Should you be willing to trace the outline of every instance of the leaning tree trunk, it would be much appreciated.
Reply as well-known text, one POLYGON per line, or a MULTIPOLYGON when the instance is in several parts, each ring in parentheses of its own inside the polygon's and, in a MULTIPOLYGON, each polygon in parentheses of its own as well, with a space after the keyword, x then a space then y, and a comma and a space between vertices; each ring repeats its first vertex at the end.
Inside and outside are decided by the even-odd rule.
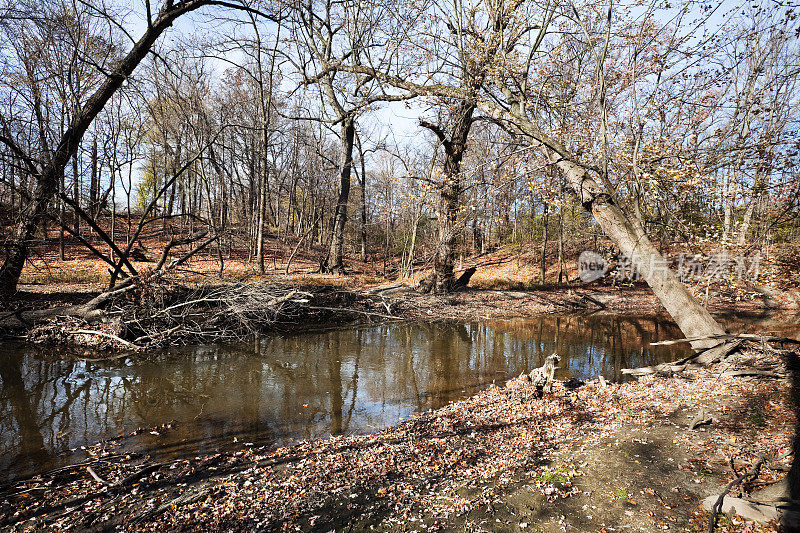
MULTIPOLYGON (((724 330, 704 307, 700 305, 685 286, 668 266, 666 261, 641 228, 636 226, 614 202, 610 194, 588 175, 584 168, 572 161, 561 156, 549 147, 543 147, 544 151, 551 161, 562 171, 584 207, 592 213, 595 219, 606 234, 632 263, 675 321, 687 338, 710 336, 724 334, 724 330)), ((704 349, 719 345, 721 341, 712 339, 691 342, 693 349, 704 349)))
MULTIPOLYGON (((602 230, 631 262, 687 338, 708 337, 724 334, 724 330, 709 313, 694 297, 671 269, 659 251, 648 238, 640 224, 635 225, 622 209, 615 203, 611 193, 589 175, 585 167, 578 164, 564 146, 556 140, 543 133, 527 115, 522 100, 514 102, 511 112, 499 108, 491 102, 482 102, 485 106, 484 110, 495 117, 509 122, 521 133, 530 139, 532 146, 536 148, 560 171, 584 208, 592 213, 602 230)), ((722 340, 706 338, 690 342, 693 349, 700 350, 722 345, 722 340)))
MULTIPOLYGON (((43 169, 39 172, 32 158, 26 158, 26 164, 31 175, 36 178, 36 187, 31 200, 22 212, 14 232, 12 241, 7 245, 8 252, 4 263, 0 270, 0 297, 10 297, 16 293, 18 282, 29 253, 29 248, 39 222, 46 215, 46 211, 55 195, 58 184, 70 159, 75 156, 82 139, 89 126, 115 92, 119 89, 149 52, 158 38, 180 16, 204 6, 207 2, 203 0, 194 0, 175 4, 167 2, 142 36, 124 58, 119 61, 100 86, 73 118, 43 169)), ((13 151, 22 152, 16 146, 13 151)))
MULTIPOLYGON (((466 90, 438 85, 424 86, 399 77, 383 75, 370 68, 359 66, 352 68, 353 72, 373 75, 393 85, 423 95, 462 99, 464 103, 473 102, 489 115, 516 133, 521 134, 529 139, 532 147, 541 151, 553 165, 561 170, 583 206, 592 213, 602 229, 633 262, 645 280, 687 337, 707 337, 721 334, 725 331, 698 302, 670 269, 661 267, 665 260, 640 227, 636 229, 627 216, 614 202, 610 192, 606 190, 591 177, 583 166, 579 165, 560 143, 542 132, 534 121, 529 117, 525 99, 506 86, 501 87, 509 101, 510 109, 504 108, 491 99, 476 98, 466 90)), ((701 349, 722 345, 721 341, 714 339, 706 339, 691 342, 692 348, 701 349)))
POLYGON ((29 246, 34 237, 39 221, 44 215, 50 202, 56 191, 59 178, 54 168, 50 167, 49 171, 39 177, 31 200, 20 215, 20 221, 15 229, 13 238, 7 246, 7 256, 5 262, 0 270, 0 296, 5 297, 13 296, 16 292, 18 281, 28 256, 29 246))
POLYGON ((339 188, 339 193, 335 210, 329 253, 323 268, 324 272, 344 274, 343 260, 344 232, 347 219, 347 211, 351 181, 352 159, 355 131, 355 124, 352 116, 347 116, 342 122, 340 135, 339 188))

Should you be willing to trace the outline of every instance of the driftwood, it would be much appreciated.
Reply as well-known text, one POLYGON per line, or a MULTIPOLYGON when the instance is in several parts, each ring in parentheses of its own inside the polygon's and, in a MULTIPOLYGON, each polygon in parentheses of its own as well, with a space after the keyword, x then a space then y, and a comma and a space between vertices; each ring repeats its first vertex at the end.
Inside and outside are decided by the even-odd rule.
MULTIPOLYGON (((723 360, 737 350, 746 341, 772 342, 800 344, 798 340, 784 337, 768 336, 753 334, 722 334, 654 342, 650 346, 669 346, 684 343, 707 340, 721 340, 720 344, 678 361, 670 363, 665 363, 653 366, 621 370, 624 375, 642 376, 652 374, 658 374, 670 376, 683 370, 690 364, 699 365, 709 365, 723 360)), ((748 375, 766 377, 782 377, 782 375, 770 372, 751 370, 745 371, 729 371, 722 374, 724 376, 743 376, 748 375)))
POLYGON ((729 355, 739 347, 745 340, 735 338, 716 346, 692 355, 678 361, 651 366, 629 369, 622 369, 622 374, 635 376, 639 377, 651 374, 656 374, 669 376, 682 371, 690 364, 703 365, 708 365, 720 361, 729 355))
POLYGON ((722 340, 745 340, 786 343, 795 344, 800 344, 800 340, 784 337, 768 336, 756 334, 725 334, 723 335, 718 335, 688 338, 655 342, 649 344, 652 346, 669 346, 684 343, 688 343, 700 340, 713 340, 717 339, 722 340))

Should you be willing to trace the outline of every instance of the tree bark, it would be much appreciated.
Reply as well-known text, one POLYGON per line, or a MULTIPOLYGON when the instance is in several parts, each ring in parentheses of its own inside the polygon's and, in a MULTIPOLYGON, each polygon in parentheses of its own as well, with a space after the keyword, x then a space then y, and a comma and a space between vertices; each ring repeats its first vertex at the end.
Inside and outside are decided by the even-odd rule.
POLYGON ((454 123, 449 139, 439 127, 422 121, 421 124, 437 134, 445 149, 445 159, 443 167, 444 181, 440 187, 440 198, 438 212, 439 241, 434 259, 434 268, 431 289, 435 294, 446 294, 454 289, 454 244, 457 233, 457 219, 462 197, 461 172, 461 164, 466 149, 467 141, 473 121, 473 115, 476 108, 472 102, 461 101, 454 112, 454 123))
POLYGON ((329 252, 323 268, 324 272, 344 274, 343 259, 344 233, 347 218, 347 210, 351 183, 352 159, 355 131, 354 117, 348 115, 342 120, 340 134, 339 191, 334 217, 329 252))

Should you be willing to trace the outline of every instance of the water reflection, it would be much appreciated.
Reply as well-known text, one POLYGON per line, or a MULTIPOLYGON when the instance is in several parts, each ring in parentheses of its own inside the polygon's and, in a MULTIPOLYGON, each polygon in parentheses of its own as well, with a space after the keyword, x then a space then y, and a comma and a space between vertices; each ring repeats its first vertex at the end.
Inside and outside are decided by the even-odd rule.
POLYGON ((556 351, 562 358, 560 376, 621 378, 619 370, 683 357, 685 347, 650 348, 648 342, 680 336, 676 327, 653 319, 575 316, 487 322, 474 324, 394 324, 356 329, 257 339, 250 345, 193 347, 155 355, 148 361, 120 361, 113 363, 70 362, 51 358, 32 348, 5 346, 0 355, 0 478, 8 478, 44 470, 77 458, 69 450, 145 427, 176 421, 174 429, 157 436, 145 431, 125 441, 127 446, 162 454, 195 454, 246 442, 280 444, 299 438, 315 438, 333 434, 369 432, 392 424, 416 411, 439 407, 454 399, 539 366, 547 355, 556 351))

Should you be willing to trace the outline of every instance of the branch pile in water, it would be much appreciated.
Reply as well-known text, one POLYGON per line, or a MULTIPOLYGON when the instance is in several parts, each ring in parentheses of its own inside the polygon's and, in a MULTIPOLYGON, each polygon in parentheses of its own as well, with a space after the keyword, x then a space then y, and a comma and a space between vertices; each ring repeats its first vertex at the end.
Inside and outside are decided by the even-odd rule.
POLYGON ((102 301, 103 307, 88 320, 86 316, 54 313, 28 331, 28 339, 40 343, 54 343, 107 348, 138 349, 160 346, 205 342, 242 340, 255 334, 272 331, 289 331, 310 326, 317 327, 375 319, 396 318, 390 313, 391 303, 385 297, 356 292, 335 287, 317 286, 296 287, 266 282, 243 283, 198 287, 174 286, 162 281, 150 283, 137 283, 135 288, 102 301))

